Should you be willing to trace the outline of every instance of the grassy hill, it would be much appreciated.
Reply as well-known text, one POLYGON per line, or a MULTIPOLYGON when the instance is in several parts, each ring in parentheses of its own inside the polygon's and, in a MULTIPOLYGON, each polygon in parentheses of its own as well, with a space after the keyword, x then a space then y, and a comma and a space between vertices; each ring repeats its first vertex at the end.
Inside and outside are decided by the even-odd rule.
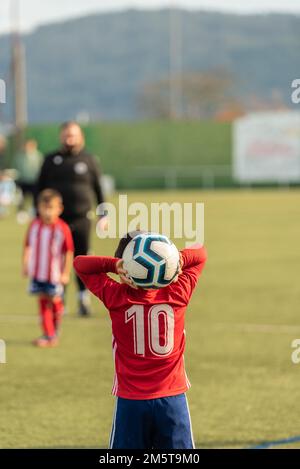
MULTIPOLYGON (((50 122, 74 118, 79 112, 88 111, 94 120, 104 119, 124 120, 138 117, 137 98, 146 83, 169 76, 169 37, 170 14, 168 10, 146 11, 128 10, 130 11, 99 14, 43 26, 24 36, 27 55, 29 110, 30 120, 36 122, 50 122)), ((235 80, 235 96, 249 100, 255 95, 264 99, 280 95, 286 105, 290 105, 290 83, 299 76, 300 64, 299 46, 300 40, 300 16, 274 14, 266 15, 244 16, 199 11, 193 12, 180 10, 183 42, 183 71, 206 71, 221 68, 230 72, 235 80)), ((7 76, 9 68, 9 56, 10 46, 8 36, 1 36, 0 76, 7 76)))

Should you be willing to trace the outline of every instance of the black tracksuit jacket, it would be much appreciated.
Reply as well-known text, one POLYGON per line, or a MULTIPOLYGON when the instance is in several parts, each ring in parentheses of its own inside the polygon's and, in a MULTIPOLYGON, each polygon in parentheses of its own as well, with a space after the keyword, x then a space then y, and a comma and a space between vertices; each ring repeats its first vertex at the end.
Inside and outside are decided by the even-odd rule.
POLYGON ((62 195, 64 207, 64 211, 62 217, 66 222, 70 222, 79 218, 84 218, 92 208, 95 198, 98 204, 105 202, 100 182, 100 170, 95 158, 83 149, 77 154, 73 154, 63 149, 61 149, 46 155, 37 184, 37 195, 43 190, 48 188, 57 190, 62 195))

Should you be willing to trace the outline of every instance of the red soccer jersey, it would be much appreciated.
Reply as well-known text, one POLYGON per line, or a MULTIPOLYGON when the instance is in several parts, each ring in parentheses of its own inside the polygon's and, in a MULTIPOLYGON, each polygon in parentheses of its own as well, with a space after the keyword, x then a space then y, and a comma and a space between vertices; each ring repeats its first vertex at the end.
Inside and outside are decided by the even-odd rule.
POLYGON ((107 257, 96 257, 80 256, 75 259, 74 264, 77 273, 89 290, 101 300, 109 311, 112 323, 113 341, 113 352, 115 364, 115 375, 112 394, 127 399, 140 400, 158 398, 176 395, 186 392, 191 387, 185 371, 184 360, 185 338, 185 329, 184 324, 186 308, 206 261, 206 250, 202 247, 182 250, 183 262, 183 272, 180 276, 178 282, 172 284, 167 287, 156 290, 133 289, 127 285, 118 283, 108 276, 106 272, 116 272, 116 264, 118 259, 107 257))
POLYGON ((29 277, 38 281, 55 284, 59 283, 63 267, 65 254, 69 251, 74 252, 73 238, 69 227, 63 220, 59 219, 53 224, 46 224, 42 222, 40 218, 36 218, 32 222, 28 230, 25 242, 25 247, 30 247, 29 264, 29 277))

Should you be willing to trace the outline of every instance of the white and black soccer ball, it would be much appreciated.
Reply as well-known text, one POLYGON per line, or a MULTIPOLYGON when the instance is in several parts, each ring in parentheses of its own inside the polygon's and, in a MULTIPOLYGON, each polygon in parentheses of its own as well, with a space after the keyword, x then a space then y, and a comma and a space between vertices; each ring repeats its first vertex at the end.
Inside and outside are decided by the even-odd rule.
POLYGON ((178 274, 180 257, 179 253, 175 245, 165 236, 154 233, 142 233, 132 239, 125 249, 123 254, 124 266, 135 285, 144 288, 149 288, 156 289, 168 286, 178 274))

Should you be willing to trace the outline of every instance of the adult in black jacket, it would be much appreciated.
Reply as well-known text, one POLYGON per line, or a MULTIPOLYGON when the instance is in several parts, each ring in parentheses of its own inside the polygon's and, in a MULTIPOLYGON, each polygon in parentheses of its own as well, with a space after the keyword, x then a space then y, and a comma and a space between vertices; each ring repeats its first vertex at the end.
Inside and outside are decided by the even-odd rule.
MULTIPOLYGON (((91 219, 90 215, 95 199, 99 205, 104 202, 103 194, 100 182, 100 169, 94 157, 85 151, 85 141, 83 132, 80 126, 75 122, 67 122, 62 125, 60 137, 62 145, 60 149, 47 155, 42 166, 37 185, 37 194, 47 188, 56 189, 63 197, 64 209, 62 217, 70 227, 73 235, 75 250, 75 256, 80 255, 84 255, 88 254, 91 229, 91 219)), ((80 279, 77 276, 77 280, 79 291, 79 314, 85 316, 90 313, 90 301, 88 293, 80 279)))

